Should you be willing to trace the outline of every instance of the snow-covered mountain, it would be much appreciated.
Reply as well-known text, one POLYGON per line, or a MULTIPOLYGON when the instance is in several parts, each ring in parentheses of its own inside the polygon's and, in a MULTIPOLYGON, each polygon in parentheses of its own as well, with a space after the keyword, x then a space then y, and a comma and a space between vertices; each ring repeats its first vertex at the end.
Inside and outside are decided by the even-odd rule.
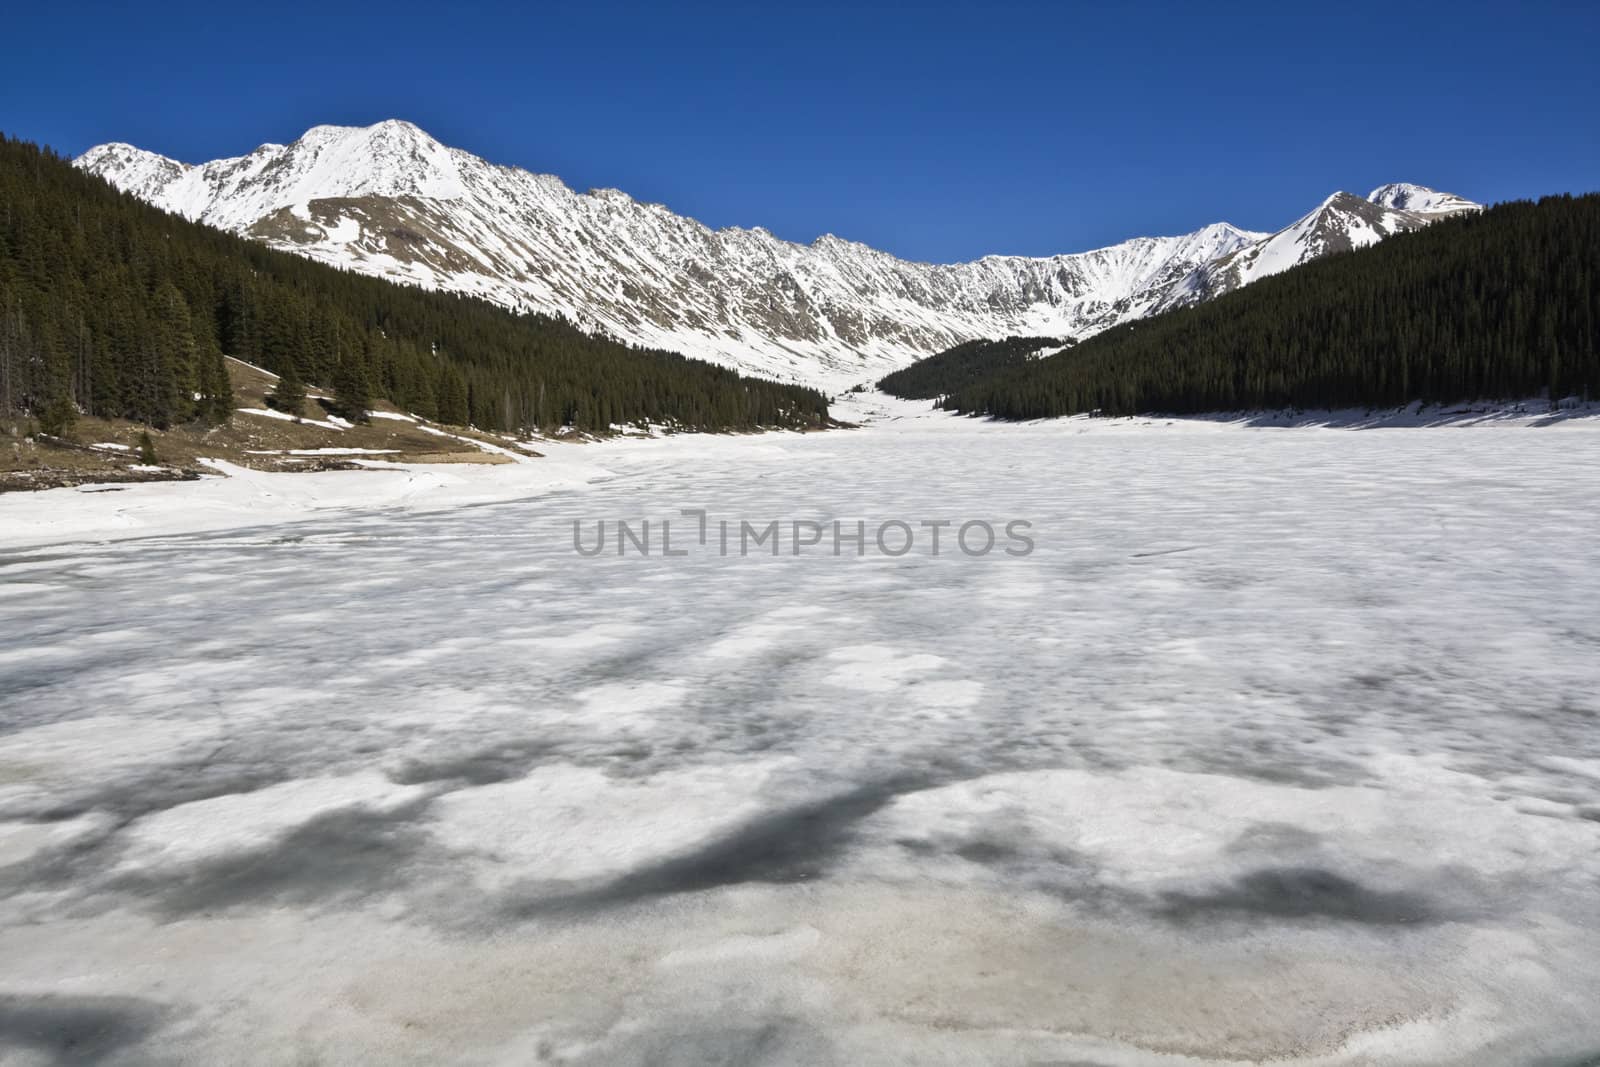
POLYGON ((1196 268, 1159 300, 1156 310, 1162 311, 1206 300, 1327 255, 1366 247, 1394 234, 1413 231, 1449 215, 1479 210, 1481 206, 1450 193, 1442 193, 1420 186, 1402 183, 1381 186, 1364 199, 1348 192, 1336 192, 1314 210, 1288 226, 1252 244, 1196 268))
MULTIPOLYGON (((1334 197, 1320 211, 1340 202, 1319 236, 1292 235, 1288 252, 1262 247, 1290 232, 1266 235, 1219 223, 1176 237, 1139 238, 1094 251, 1040 258, 996 256, 950 266, 910 262, 828 234, 807 245, 784 241, 760 229, 715 229, 612 189, 576 193, 555 177, 497 165, 441 144, 410 123, 392 120, 363 128, 316 126, 289 146, 267 144, 242 157, 189 166, 126 144, 103 144, 81 155, 76 165, 164 209, 338 266, 400 281, 476 295, 510 307, 555 313, 629 341, 713 359, 748 372, 835 388, 870 379, 961 341, 1019 333, 1082 337, 1118 323, 1225 290, 1204 273, 1219 262, 1237 263, 1238 285, 1285 262, 1361 244, 1425 218, 1358 200, 1384 218, 1405 216, 1405 223, 1363 220, 1363 210, 1334 197)), ((1394 185, 1377 190, 1395 203, 1427 203, 1430 213, 1468 202, 1418 186, 1394 185)))
POLYGON ((1395 183, 1382 186, 1369 193, 1367 199, 1381 206, 1422 215, 1441 216, 1480 210, 1482 206, 1454 194, 1441 192, 1426 187, 1408 183, 1395 183))

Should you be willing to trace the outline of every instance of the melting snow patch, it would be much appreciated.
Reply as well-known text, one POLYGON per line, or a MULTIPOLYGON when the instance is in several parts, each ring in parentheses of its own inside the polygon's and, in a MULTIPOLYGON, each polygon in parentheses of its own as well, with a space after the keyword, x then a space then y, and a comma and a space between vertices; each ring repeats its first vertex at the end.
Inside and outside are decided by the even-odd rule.
POLYGON ((92 813, 70 819, 47 822, 18 821, 14 822, 0 822, 0 869, 27 861, 42 855, 75 845, 107 832, 114 824, 114 819, 103 813, 92 813))
POLYGON ((345 244, 357 240, 361 234, 361 226, 357 220, 341 215, 333 227, 324 227, 324 241, 331 244, 345 244))
POLYGON ((497 861, 488 873, 493 880, 541 883, 587 880, 621 874, 690 848, 755 816, 763 809, 758 797, 774 765, 758 762, 732 767, 687 769, 640 780, 619 779, 594 769, 561 765, 538 768, 523 779, 455 792, 441 798, 431 807, 433 833, 453 847, 481 852, 497 861))
POLYGON ((136 821, 122 836, 127 847, 120 864, 124 870, 188 865, 255 850, 270 844, 318 817, 344 810, 392 811, 423 796, 421 787, 396 785, 381 775, 368 772, 345 777, 295 780, 245 793, 236 793, 179 805, 136 821))
POLYGON ((267 450, 246 450, 246 454, 257 455, 325 456, 352 455, 386 455, 401 454, 399 449, 385 449, 324 447, 326 448, 267 450))
POLYGON ((239 408, 238 413, 309 425, 339 431, 349 428, 350 424, 342 420, 332 421, 325 421, 312 418, 297 417, 284 412, 269 409, 239 408))
POLYGON ((875 693, 887 693, 899 688, 913 677, 942 667, 946 661, 939 656, 928 654, 906 654, 888 646, 864 645, 836 650, 828 654, 827 659, 842 664, 825 678, 826 682, 839 687, 875 693))

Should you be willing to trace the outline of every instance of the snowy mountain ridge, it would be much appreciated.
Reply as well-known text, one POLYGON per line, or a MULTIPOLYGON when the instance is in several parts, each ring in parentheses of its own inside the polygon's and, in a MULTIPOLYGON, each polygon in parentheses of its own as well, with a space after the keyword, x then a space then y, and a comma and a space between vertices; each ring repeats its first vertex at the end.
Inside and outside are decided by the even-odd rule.
POLYGON ((1107 248, 1049 257, 991 256, 959 264, 914 263, 828 234, 807 245, 782 240, 760 228, 718 230, 613 189, 576 193, 556 177, 498 165, 440 143, 409 122, 391 120, 367 127, 316 126, 290 145, 264 144, 247 155, 190 166, 123 143, 96 146, 77 159, 76 165, 163 209, 337 266, 412 284, 479 296, 511 308, 556 314, 630 342, 683 352, 753 373, 835 389, 873 378, 964 340, 1019 334, 1083 337, 1118 323, 1212 296, 1317 255, 1363 244, 1475 204, 1419 186, 1389 184, 1373 192, 1383 203, 1338 194, 1305 219, 1276 234, 1253 233, 1220 222, 1180 236, 1135 238, 1107 248))
POLYGON ((1396 233, 1411 232, 1447 216, 1481 209, 1479 205, 1454 195, 1406 183, 1381 186, 1364 198, 1345 192, 1334 193, 1304 217, 1251 245, 1199 266, 1160 299, 1156 311, 1164 311, 1209 299, 1324 256, 1366 247, 1396 233), (1388 205, 1416 204, 1416 211, 1388 205))
POLYGON ((1481 206, 1454 194, 1441 192, 1410 183, 1393 183, 1378 187, 1365 198, 1379 206, 1426 215, 1444 215, 1479 210, 1481 206))

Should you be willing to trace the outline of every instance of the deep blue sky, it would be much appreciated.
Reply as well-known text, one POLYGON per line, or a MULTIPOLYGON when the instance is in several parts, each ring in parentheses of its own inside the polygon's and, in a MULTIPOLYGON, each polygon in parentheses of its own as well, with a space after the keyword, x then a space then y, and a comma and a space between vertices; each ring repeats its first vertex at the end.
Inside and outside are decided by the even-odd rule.
POLYGON ((1182 232, 1221 218, 1252 229, 1276 229, 1341 187, 1361 194, 1385 180, 1413 180, 1485 201, 1600 188, 1600 4, 1344 3, 1301 12, 1290 5, 994 3, 566 4, 401 3, 355 8, 332 3, 112 5, 66 2, 17 4, 8 14, 0 58, 0 129, 75 154, 100 141, 123 140, 191 162, 244 153, 263 141, 290 141, 310 125, 409 118, 443 141, 494 160, 558 174, 577 189, 611 185, 715 225, 760 225, 796 241, 831 232, 913 258, 946 261, 992 252, 1034 254, 1082 250, 1141 234, 1182 232))

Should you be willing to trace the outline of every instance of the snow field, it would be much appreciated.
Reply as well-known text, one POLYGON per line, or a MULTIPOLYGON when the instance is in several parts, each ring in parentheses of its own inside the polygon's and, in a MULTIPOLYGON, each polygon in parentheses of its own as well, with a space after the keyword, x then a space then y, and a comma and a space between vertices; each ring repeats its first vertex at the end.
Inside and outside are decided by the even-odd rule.
MULTIPOLYGON (((513 499, 460 489, 466 507, 337 507, 281 525, 5 551, 1 568, 0 696, 0 992, 66 1027, 96 1025, 102 1062, 280 1063, 296 1057, 394 1062, 773 1063, 1423 1064, 1581 1062, 1600 1048, 1594 886, 1600 875, 1600 744, 1596 429, 1587 424, 1353 431, 1134 420, 1000 427, 864 398, 880 419, 861 432, 573 446, 590 466, 527 493, 546 459, 516 466, 513 499), (1039 547, 1030 557, 576 557, 571 522, 672 517, 702 507, 713 521, 785 517, 1028 518, 1039 547)), ((322 475, 270 475, 260 493, 322 475)))

